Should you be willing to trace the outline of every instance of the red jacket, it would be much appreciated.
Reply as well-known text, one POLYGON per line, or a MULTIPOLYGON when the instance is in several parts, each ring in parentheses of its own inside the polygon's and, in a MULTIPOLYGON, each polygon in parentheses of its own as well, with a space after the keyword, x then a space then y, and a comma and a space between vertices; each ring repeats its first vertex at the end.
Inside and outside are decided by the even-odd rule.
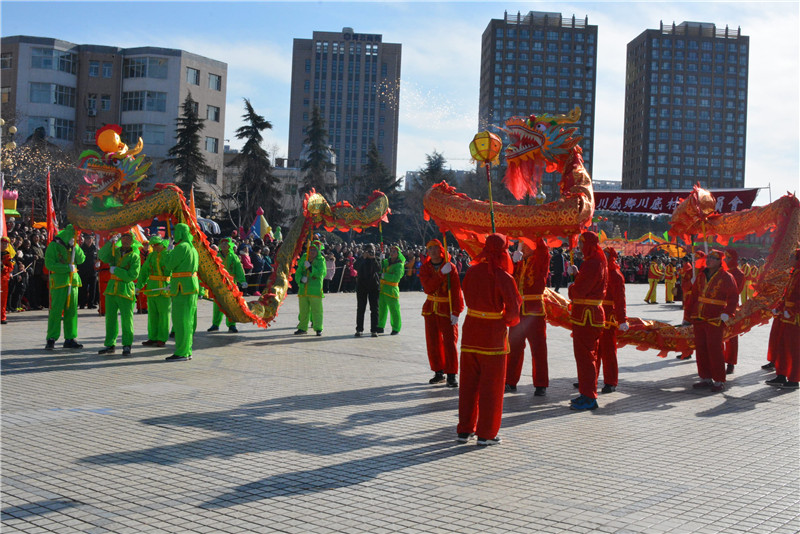
POLYGON ((800 269, 796 265, 792 272, 791 277, 785 291, 781 302, 778 309, 782 312, 787 310, 790 316, 788 319, 783 316, 780 317, 783 322, 800 326, 800 269))
POLYGON ((737 265, 736 267, 727 269, 728 271, 733 277, 737 287, 737 290, 740 294, 744 287, 745 275, 737 265))
POLYGON ((657 263, 654 262, 650 264, 648 272, 648 280, 656 279, 661 281, 664 277, 664 272, 659 268, 657 263))
POLYGON ((450 317, 451 313, 455 315, 460 315, 464 308, 464 304, 459 276, 454 264, 450 262, 452 269, 448 276, 441 273, 440 269, 444 266, 444 262, 438 266, 434 266, 428 258, 421 264, 419 277, 424 291, 428 296, 422 310, 422 316, 435 315, 450 317), (450 281, 450 288, 448 292, 448 277, 450 281))
POLYGON ((583 261, 574 282, 569 288, 568 293, 571 300, 571 322, 578 325, 600 327, 604 326, 605 317, 602 305, 605 296, 608 279, 607 265, 604 258, 593 257, 583 261))
POLYGON ((698 272, 693 292, 693 310, 692 319, 701 320, 720 326, 720 316, 723 312, 731 316, 736 310, 739 296, 733 276, 721 267, 709 280, 708 269, 698 272))
POLYGON ((507 327, 518 324, 521 299, 513 277, 501 269, 496 269, 492 277, 489 272, 489 266, 486 262, 471 266, 464 278, 464 298, 468 307, 467 316, 463 325, 461 350, 486 355, 502 355, 508 353, 507 327))
POLYGON ((609 269, 608 276, 607 290, 603 302, 603 309, 605 316, 605 324, 609 327, 615 327, 627 321, 626 310, 625 283, 623 275, 617 269, 609 269))
POLYGON ((549 273, 550 259, 549 250, 542 246, 536 248, 534 252, 514 265, 514 279, 517 285, 522 301, 521 315, 525 316, 529 315, 542 316, 546 315, 542 303, 542 295, 546 286, 547 277, 549 273))

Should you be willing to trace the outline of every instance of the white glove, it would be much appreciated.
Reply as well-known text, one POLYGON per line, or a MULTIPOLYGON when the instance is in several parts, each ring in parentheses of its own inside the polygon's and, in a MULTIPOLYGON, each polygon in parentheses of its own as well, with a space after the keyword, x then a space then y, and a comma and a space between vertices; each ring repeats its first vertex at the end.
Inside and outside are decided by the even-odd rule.
POLYGON ((381 253, 379 257, 379 258, 382 262, 385 258, 385 254, 383 253, 381 253))
POLYGON ((578 267, 574 265, 571 264, 568 268, 567 271, 568 274, 573 276, 577 274, 579 271, 578 267))
POLYGON ((308 278, 305 276, 304 275, 301 279, 301 283, 305 284, 306 283, 307 283, 308 278))
POLYGON ((116 243, 120 238, 120 234, 114 234, 111 238, 110 240, 114 243, 116 243))
POLYGON ((95 268, 98 269, 100 268, 101 263, 98 261, 96 261, 95 264, 95 268))
POLYGON ((381 278, 382 280, 386 278, 386 276, 384 272, 382 275, 381 273, 381 278))
POLYGON ((70 247, 74 247, 75 243, 75 241, 73 237, 72 239, 70 239, 68 244, 69 244, 70 247))
POLYGON ((692 276, 691 280, 690 281, 692 285, 695 284, 696 280, 696 276, 692 276))
POLYGON ((304 265, 306 269, 307 269, 311 267, 311 263, 309 261, 305 261, 304 265))
POLYGON ((111 274, 115 274, 114 273, 117 268, 118 267, 112 266, 109 267, 109 271, 111 274))
POLYGON ((77 272, 77 266, 74 264, 70 264, 71 268, 71 272, 73 272, 73 273, 77 272))
POLYGON ((161 290, 165 293, 170 293, 171 291, 171 286, 172 285, 168 284, 163 287, 165 288, 161 290))
POLYGON ((248 284, 245 282, 241 284, 241 287, 244 289, 248 288, 248 284))
POLYGON ((791 316, 788 310, 785 310, 783 313, 784 318, 789 319, 791 316))
POLYGON ((629 325, 626 321, 618 325, 618 330, 622 332, 627 332, 629 329, 629 325))
POLYGON ((451 325, 457 325, 458 323, 459 317, 456 315, 451 314, 450 319, 451 317, 451 325))
POLYGON ((512 261, 515 263, 520 261, 523 259, 523 255, 522 251, 518 250, 513 253, 512 257, 512 261))
POLYGON ((724 322, 728 322, 728 321, 730 318, 728 314, 724 313, 723 312, 720 316, 720 319, 724 322))
POLYGON ((441 271, 442 274, 448 274, 452 271, 452 267, 450 263, 449 262, 442 266, 441 271))
POLYGON ((18 251, 16 256, 19 258, 23 258, 23 253, 20 249, 20 251, 18 251))

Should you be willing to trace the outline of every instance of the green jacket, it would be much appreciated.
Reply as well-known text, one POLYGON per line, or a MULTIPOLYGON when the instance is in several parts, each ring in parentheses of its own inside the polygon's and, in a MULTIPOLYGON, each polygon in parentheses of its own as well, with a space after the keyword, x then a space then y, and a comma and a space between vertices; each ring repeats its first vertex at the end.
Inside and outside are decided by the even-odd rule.
POLYGON ((399 298, 399 289, 398 284, 404 275, 405 257, 400 253, 398 253, 398 262, 391 264, 389 258, 382 260, 382 273, 380 294, 387 297, 397 299, 399 298))
POLYGON ((244 270, 242 266, 241 261, 235 251, 235 247, 233 242, 229 241, 229 249, 226 257, 222 258, 224 267, 233 278, 238 285, 246 282, 244 270))
POLYGON ((170 272, 165 265, 170 253, 167 249, 159 252, 153 250, 147 256, 141 269, 139 278, 136 285, 138 289, 145 288, 145 295, 149 297, 169 297, 169 292, 159 289, 168 286, 170 272))
POLYGON ((81 287, 81 279, 77 272, 77 266, 85 261, 85 255, 82 249, 76 243, 72 249, 68 248, 69 241, 74 238, 74 229, 72 225, 68 225, 65 229, 58 233, 55 239, 48 244, 45 253, 45 266, 50 273, 49 284, 50 289, 64 288, 68 286, 75 287, 81 287), (73 249, 75 254, 73 263, 71 263, 73 249))
POLYGON ((175 247, 170 252, 165 263, 166 269, 171 273, 170 296, 198 294, 200 288, 198 279, 196 274, 199 266, 199 254, 192 244, 193 239, 188 226, 184 223, 180 223, 175 226, 173 235, 176 243, 175 247))
POLYGON ((299 260, 294 277, 298 287, 298 296, 306 296, 323 298, 323 281, 327 273, 327 269, 324 256, 319 252, 309 268, 305 268, 306 254, 304 253, 299 260), (306 283, 302 282, 302 277, 306 277, 306 283))
POLYGON ((107 285, 104 295, 109 296, 116 296, 131 300, 135 300, 135 282, 139 275, 141 264, 140 254, 137 246, 133 246, 130 252, 123 254, 120 242, 109 241, 98 251, 98 258, 110 266, 115 268, 107 285))

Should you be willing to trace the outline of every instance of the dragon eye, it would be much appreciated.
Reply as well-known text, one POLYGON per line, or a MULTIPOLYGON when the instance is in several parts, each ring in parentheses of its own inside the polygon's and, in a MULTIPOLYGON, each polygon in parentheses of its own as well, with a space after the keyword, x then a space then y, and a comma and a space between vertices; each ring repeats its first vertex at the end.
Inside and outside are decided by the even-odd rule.
POLYGON ((547 128, 546 124, 540 123, 536 125, 536 129, 541 132, 544 132, 547 128))
POLYGON ((120 163, 119 160, 114 159, 111 163, 115 167, 119 166, 120 163))

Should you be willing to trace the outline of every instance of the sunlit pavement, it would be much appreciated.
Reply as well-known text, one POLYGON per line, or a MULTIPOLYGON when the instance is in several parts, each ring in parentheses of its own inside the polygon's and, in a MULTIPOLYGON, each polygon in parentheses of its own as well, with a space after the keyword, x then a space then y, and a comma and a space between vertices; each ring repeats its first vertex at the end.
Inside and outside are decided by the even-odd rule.
MULTIPOLYGON (((4 533, 273 532, 799 532, 800 524, 800 391, 775 390, 762 383, 775 375, 763 370, 770 326, 762 326, 740 338, 740 362, 722 394, 694 390, 696 363, 628 347, 620 350, 620 382, 617 392, 599 396, 600 408, 592 412, 569 411, 576 371, 568 331, 548 327, 551 384, 545 397, 533 397, 529 355, 517 393, 506 395, 501 446, 484 448, 456 443, 457 389, 430 385, 421 310, 423 293, 401 293, 404 326, 400 335, 355 338, 355 294, 326 296, 324 336, 294 336, 298 299, 290 294, 273 326, 266 330, 240 324, 240 333, 207 333, 212 305, 201 302, 193 361, 166 362, 171 348, 145 348, 146 315, 136 315, 136 342, 131 357, 97 355, 103 339, 103 319, 91 310, 80 310, 79 328, 82 350, 45 352, 46 312, 11 314, 2 329, 2 529, 4 533)), ((679 305, 645 305, 645 285, 628 286, 628 315, 680 323, 679 305)))

